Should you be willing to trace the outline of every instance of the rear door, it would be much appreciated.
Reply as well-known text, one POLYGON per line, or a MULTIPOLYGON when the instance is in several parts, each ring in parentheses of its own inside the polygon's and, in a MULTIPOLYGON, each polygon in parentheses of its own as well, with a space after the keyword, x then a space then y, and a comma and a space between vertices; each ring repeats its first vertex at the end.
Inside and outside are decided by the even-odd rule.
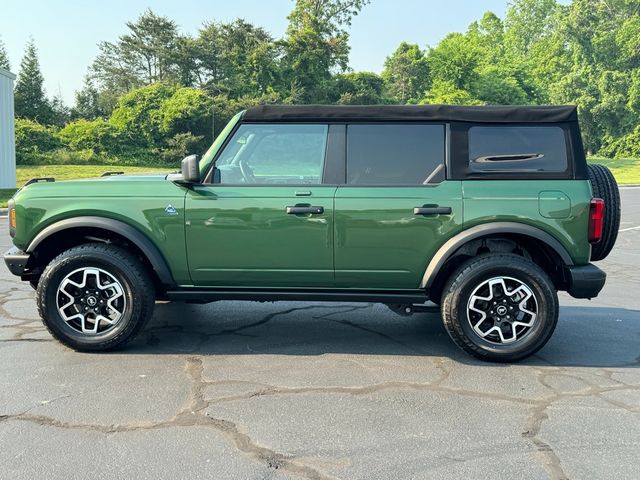
POLYGON ((346 184, 338 188, 335 199, 335 277, 337 286, 351 288, 409 289, 418 288, 427 265, 439 247, 462 228, 462 202, 461 181, 446 181, 447 131, 445 124, 376 124, 347 124, 346 145, 346 184))

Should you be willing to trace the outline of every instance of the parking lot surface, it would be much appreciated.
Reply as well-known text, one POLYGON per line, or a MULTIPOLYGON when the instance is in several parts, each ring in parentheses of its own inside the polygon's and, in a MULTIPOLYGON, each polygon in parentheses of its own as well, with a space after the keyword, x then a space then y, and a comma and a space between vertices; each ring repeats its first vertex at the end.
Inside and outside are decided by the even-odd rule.
MULTIPOLYGON (((610 275, 603 293, 592 301, 577 301, 562 293, 559 325, 549 344, 535 356, 517 365, 482 364, 458 350, 449 339, 436 313, 399 317, 383 306, 373 304, 220 302, 207 305, 159 304, 149 328, 126 350, 108 354, 78 354, 53 341, 38 319, 32 289, 0 266, 0 479, 140 478, 305 479, 551 478, 556 479, 640 479, 640 188, 622 188, 623 221, 616 249, 600 266, 610 275)), ((10 246, 5 219, 0 219, 0 251, 10 246)))

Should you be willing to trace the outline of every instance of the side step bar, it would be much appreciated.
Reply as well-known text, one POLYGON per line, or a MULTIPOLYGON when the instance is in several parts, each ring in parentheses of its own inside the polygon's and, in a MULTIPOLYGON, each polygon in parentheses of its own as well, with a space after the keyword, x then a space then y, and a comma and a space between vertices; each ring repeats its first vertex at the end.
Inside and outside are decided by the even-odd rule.
POLYGON ((220 289, 187 289, 168 291, 166 295, 169 300, 199 302, 210 302, 224 300, 271 301, 285 300, 292 301, 310 301, 384 303, 406 304, 425 303, 428 299, 425 290, 391 291, 359 291, 315 290, 311 291, 273 290, 220 289))

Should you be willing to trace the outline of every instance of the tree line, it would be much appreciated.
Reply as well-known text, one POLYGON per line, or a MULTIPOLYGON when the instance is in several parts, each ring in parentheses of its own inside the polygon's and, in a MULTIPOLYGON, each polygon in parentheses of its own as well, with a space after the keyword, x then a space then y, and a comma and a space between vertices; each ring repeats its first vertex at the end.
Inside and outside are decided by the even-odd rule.
MULTIPOLYGON (((148 10, 126 26, 126 32, 113 42, 103 42, 72 107, 68 107, 57 97, 47 99, 34 43, 27 45, 15 86, 16 128, 18 159, 20 163, 176 163, 184 154, 203 151, 232 115, 243 108, 264 103, 397 104, 445 103, 474 105, 497 104, 578 104, 586 149, 589 153, 612 157, 640 156, 640 0, 573 0, 568 6, 552 0, 512 0, 504 19, 488 11, 462 33, 450 33, 436 45, 429 48, 403 42, 386 59, 381 74, 349 70, 349 28, 352 19, 366 9, 367 0, 296 0, 283 38, 274 38, 267 30, 240 19, 229 23, 205 22, 195 36, 182 33, 174 21, 148 10)), ((5 50, 0 43, 0 66, 10 68, 5 50)))

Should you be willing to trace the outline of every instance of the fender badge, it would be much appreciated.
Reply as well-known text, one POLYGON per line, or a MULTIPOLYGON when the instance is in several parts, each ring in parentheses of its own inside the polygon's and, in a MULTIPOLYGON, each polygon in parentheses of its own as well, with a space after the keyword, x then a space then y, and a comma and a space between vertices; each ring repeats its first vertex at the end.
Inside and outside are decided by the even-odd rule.
POLYGON ((178 215, 178 213, 176 209, 173 205, 169 204, 165 209, 165 214, 169 216, 173 216, 178 215))

